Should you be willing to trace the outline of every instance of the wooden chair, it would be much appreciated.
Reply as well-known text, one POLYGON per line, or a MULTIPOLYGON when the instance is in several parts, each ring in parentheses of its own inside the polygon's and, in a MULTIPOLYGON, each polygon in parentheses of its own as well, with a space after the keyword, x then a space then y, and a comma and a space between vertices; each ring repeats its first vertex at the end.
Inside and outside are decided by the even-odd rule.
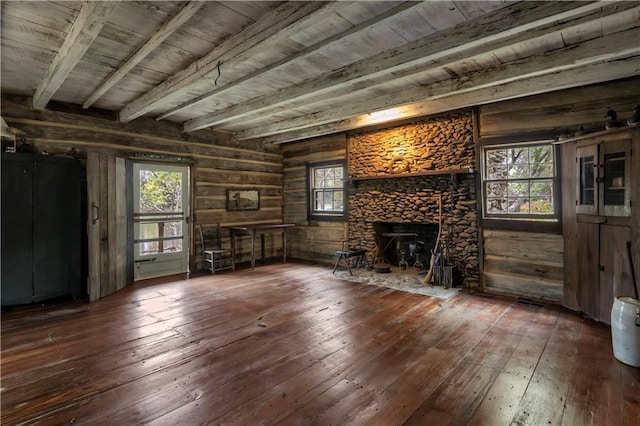
POLYGON ((209 245, 206 244, 201 224, 197 224, 199 232, 206 269, 213 273, 217 271, 229 269, 235 270, 231 248, 222 248, 222 239, 220 225, 218 224, 215 225, 215 233, 208 234, 209 245))
POLYGON ((360 265, 361 261, 363 265, 367 264, 367 267, 371 267, 371 266, 366 256, 367 250, 363 248, 357 247, 345 247, 345 245, 348 241, 343 239, 341 242, 342 247, 341 250, 336 251, 337 258, 332 273, 334 273, 339 265, 345 266, 351 275, 353 275, 350 264, 352 260, 354 263, 354 268, 356 268, 360 265))

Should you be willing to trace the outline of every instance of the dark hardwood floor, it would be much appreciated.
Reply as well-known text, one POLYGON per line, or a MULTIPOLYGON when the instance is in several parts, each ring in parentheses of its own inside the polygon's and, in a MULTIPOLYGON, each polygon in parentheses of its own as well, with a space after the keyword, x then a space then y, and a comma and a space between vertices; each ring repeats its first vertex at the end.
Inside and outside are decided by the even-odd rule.
POLYGON ((73 304, 4 311, 2 316, 1 389, 2 424, 94 424, 127 425, 149 423, 171 425, 219 424, 450 425, 478 424, 577 425, 640 425, 640 369, 625 366, 613 358, 609 328, 556 306, 539 307, 524 305, 510 299, 465 293, 445 300, 332 279, 329 268, 290 263, 160 284, 134 285, 93 304, 73 304))

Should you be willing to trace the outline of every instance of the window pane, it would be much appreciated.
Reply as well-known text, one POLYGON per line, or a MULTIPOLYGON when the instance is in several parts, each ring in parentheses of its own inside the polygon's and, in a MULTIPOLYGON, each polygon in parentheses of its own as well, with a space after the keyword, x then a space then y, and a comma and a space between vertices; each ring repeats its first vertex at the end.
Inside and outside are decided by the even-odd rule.
POLYGON ((507 195, 508 186, 506 182, 488 182, 487 185, 487 197, 491 198, 498 197, 506 197, 507 195))
POLYGON ((515 148, 508 150, 508 164, 513 165, 518 165, 527 164, 529 161, 529 148, 525 147, 520 148, 515 148))
POLYGON ((507 163, 508 150, 504 149, 492 149, 486 151, 487 161, 487 165, 490 166, 502 165, 506 165, 507 163))
POLYGON ((169 212, 178 212, 182 210, 182 172, 172 172, 148 170, 141 169, 140 172, 140 199, 139 212, 144 213, 169 212))
POLYGON ((488 171, 488 179, 504 179, 508 178, 508 166, 506 165, 498 165, 491 167, 488 171))
MULTIPOLYGON (((140 239, 147 239, 164 237, 183 237, 183 221, 159 221, 157 222, 140 224, 140 239)), ((162 241, 146 242, 138 243, 139 255, 147 255, 165 252, 181 252, 183 247, 183 239, 179 239, 162 241)))
POLYGON ((335 191, 334 194, 334 199, 333 197, 334 203, 333 210, 340 211, 344 210, 343 199, 343 195, 342 191, 335 191))
POLYGON ((324 179, 324 169, 315 169, 314 172, 314 185, 313 183, 314 188, 318 188, 323 187, 324 179))
POLYGON ((509 176, 507 177, 514 179, 529 178, 530 176, 530 168, 529 164, 516 164, 512 165, 509 171, 509 176))
POLYGON ((531 213, 538 214, 553 214, 554 212, 553 205, 553 201, 552 197, 532 197, 531 202, 531 213))
POLYGON ((507 198, 487 198, 487 210, 489 213, 500 214, 507 214, 507 198))
POLYGON ((318 192, 315 192, 315 196, 314 209, 317 210, 323 210, 324 206, 324 193, 320 191, 316 191, 318 192))
POLYGON ((156 242, 148 242, 138 243, 138 251, 139 255, 148 255, 155 254, 159 253, 159 242, 155 241, 156 242))
POLYGON ((531 178, 546 177, 553 177, 554 171, 553 163, 547 163, 535 163, 531 165, 531 178))
POLYGON ((530 157, 530 161, 532 164, 536 163, 553 162, 553 154, 552 147, 547 145, 548 146, 541 146, 531 147, 529 153, 530 157))
POLYGON ((164 245, 164 251, 165 253, 169 252, 174 253, 183 251, 182 250, 182 239, 177 239, 175 240, 171 240, 163 241, 164 245))
POLYGON ((513 197, 529 197, 529 181, 515 181, 513 182, 509 182, 508 187, 508 196, 513 197))
POLYGON ((509 204, 508 211, 513 214, 529 214, 529 206, 528 199, 520 197, 518 198, 509 198, 508 201, 509 204))
POLYGON ((174 237, 181 236, 183 235, 183 231, 182 226, 183 225, 182 221, 171 221, 169 222, 165 222, 164 225, 164 237, 174 237))
POLYGON ((552 196, 552 180, 545 180, 543 181, 535 181, 531 183, 531 197, 540 196, 552 196))
POLYGON ((141 223, 140 226, 140 239, 158 238, 159 236, 159 229, 157 223, 141 223))
POLYGON ((323 194, 323 204, 321 209, 318 209, 324 211, 328 211, 332 210, 332 192, 330 191, 324 191, 323 194))
POLYGON ((335 173, 336 179, 340 180, 340 182, 343 178, 343 167, 336 167, 335 169, 335 173))
POLYGON ((593 156, 580 158, 580 186, 581 190, 580 197, 580 205, 594 205, 595 201, 595 181, 594 160, 593 156))
POLYGON ((486 161, 487 179, 504 179, 508 177, 507 156, 507 150, 495 149, 497 150, 490 150, 486 151, 486 161))
POLYGON ((330 179, 328 179, 327 183, 327 187, 330 188, 335 188, 337 187, 336 182, 337 181, 336 176, 335 170, 336 169, 332 168, 329 173, 330 179))

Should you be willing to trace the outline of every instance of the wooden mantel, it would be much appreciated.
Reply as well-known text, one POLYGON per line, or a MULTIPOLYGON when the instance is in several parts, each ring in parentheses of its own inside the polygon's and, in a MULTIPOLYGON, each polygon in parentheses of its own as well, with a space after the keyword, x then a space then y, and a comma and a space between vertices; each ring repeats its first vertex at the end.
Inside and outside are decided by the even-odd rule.
POLYGON ((367 180, 402 178, 419 177, 426 176, 449 175, 453 176, 459 174, 467 174, 474 173, 474 168, 447 168, 445 169, 433 170, 421 172, 414 173, 398 174, 391 174, 374 176, 352 177, 343 180, 346 182, 357 182, 367 180))

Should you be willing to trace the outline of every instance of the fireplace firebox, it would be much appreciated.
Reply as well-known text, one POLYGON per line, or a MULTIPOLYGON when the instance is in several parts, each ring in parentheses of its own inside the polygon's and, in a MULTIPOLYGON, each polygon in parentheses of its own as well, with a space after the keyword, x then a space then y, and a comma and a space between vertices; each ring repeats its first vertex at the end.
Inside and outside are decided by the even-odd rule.
POLYGON ((406 223, 374 222, 374 227, 376 244, 381 251, 379 254, 380 259, 373 259, 377 261, 387 262, 395 266, 401 266, 413 267, 417 261, 419 270, 429 265, 430 250, 434 247, 438 231, 438 224, 406 223))

